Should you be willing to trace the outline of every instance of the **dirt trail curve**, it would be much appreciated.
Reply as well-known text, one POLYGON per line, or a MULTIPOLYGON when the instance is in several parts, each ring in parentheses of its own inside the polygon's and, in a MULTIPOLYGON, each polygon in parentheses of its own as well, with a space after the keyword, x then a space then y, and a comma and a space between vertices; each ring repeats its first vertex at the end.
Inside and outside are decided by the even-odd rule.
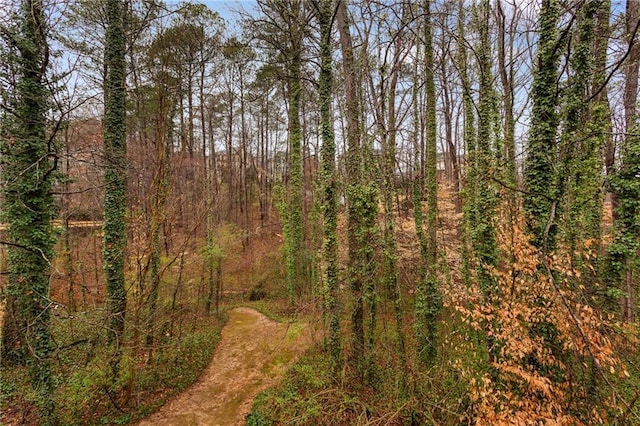
POLYGON ((253 309, 247 308, 237 308, 229 311, 229 321, 222 331, 222 336, 211 362, 197 382, 185 391, 171 400, 156 413, 139 423, 138 426, 214 426, 243 425, 254 398, 260 391, 281 379, 285 371, 314 340, 312 327, 303 323, 286 324, 273 321, 253 309))

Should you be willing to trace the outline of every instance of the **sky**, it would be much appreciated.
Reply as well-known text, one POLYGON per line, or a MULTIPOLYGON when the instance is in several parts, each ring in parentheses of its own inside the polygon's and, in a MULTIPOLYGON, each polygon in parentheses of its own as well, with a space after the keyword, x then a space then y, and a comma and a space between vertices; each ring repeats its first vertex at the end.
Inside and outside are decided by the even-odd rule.
POLYGON ((202 0, 198 2, 204 4, 212 10, 218 12, 223 19, 231 24, 236 20, 237 16, 236 10, 243 9, 250 12, 253 8, 256 2, 255 0, 202 0))

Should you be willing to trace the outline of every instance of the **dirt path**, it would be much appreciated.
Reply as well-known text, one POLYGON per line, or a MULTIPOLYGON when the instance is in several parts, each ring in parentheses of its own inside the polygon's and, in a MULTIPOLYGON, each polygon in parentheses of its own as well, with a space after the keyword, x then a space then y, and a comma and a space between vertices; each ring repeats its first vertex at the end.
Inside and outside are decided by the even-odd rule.
POLYGON ((312 328, 306 324, 298 323, 290 324, 278 323, 269 319, 262 314, 250 308, 237 308, 230 311, 228 324, 223 328, 221 341, 215 351, 210 365, 206 368, 198 382, 169 402, 156 413, 138 424, 138 426, 214 426, 243 425, 254 398, 263 389, 276 383, 282 376, 286 370, 312 342, 314 338, 312 328))

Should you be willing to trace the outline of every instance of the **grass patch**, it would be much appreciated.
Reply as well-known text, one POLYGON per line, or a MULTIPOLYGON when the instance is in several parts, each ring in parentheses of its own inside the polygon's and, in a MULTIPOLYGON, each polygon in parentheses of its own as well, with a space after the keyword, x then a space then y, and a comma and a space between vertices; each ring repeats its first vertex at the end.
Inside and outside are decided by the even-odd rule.
POLYGON ((265 426, 276 424, 305 425, 310 424, 330 424, 329 419, 323 419, 322 391, 330 387, 332 380, 329 359, 324 353, 313 350, 306 354, 288 371, 282 384, 276 387, 267 389, 258 395, 251 412, 247 418, 247 424, 251 426, 265 426))

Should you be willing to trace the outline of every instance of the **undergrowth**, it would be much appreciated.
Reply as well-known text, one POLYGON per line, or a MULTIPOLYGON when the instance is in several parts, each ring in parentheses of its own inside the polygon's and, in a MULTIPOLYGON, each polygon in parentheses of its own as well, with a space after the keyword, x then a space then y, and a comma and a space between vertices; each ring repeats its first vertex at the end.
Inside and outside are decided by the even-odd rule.
MULTIPOLYGON (((57 386, 54 398, 58 422, 62 425, 109 425, 128 424, 151 413, 161 406, 164 401, 183 390, 195 381, 210 361, 226 318, 211 316, 192 319, 182 325, 182 333, 171 336, 166 332, 152 356, 146 347, 126 347, 121 362, 119 375, 116 381, 112 381, 109 361, 110 353, 105 349, 98 325, 103 313, 99 309, 82 313, 74 313, 74 318, 54 316, 53 325, 58 342, 53 371, 57 386)), ((4 370, 0 378, 0 408, 3 412, 0 424, 35 424, 35 400, 29 389, 24 368, 4 370)))
MULTIPOLYGON (((514 261, 491 271, 498 285, 493 299, 484 298, 475 281, 467 287, 443 278, 445 302, 438 324, 438 356, 433 368, 422 368, 417 361, 417 350, 410 317, 405 319, 407 365, 401 365, 391 309, 382 302, 375 334, 375 349, 368 355, 366 371, 356 371, 348 364, 340 371, 332 371, 332 361, 321 345, 312 349, 290 370, 281 385, 260 393, 246 422, 251 426, 290 425, 509 425, 513 424, 596 425, 640 425, 638 409, 639 342, 637 329, 599 312, 597 299, 585 291, 585 274, 571 264, 569 255, 560 253, 545 257, 533 247, 520 228, 515 227, 511 232, 501 229, 500 250, 514 261)), ((349 341, 348 330, 344 329, 343 343, 349 341)), ((411 293, 407 291, 404 297, 409 302, 411 293)), ((410 302, 404 312, 411 312, 410 302)))
POLYGON ((385 326, 381 325, 378 335, 379 344, 365 379, 361 381, 357 377, 359 373, 348 369, 338 372, 333 372, 331 358, 321 345, 311 349, 290 369, 280 385, 263 391, 256 399, 247 420, 248 426, 303 425, 412 425, 437 424, 459 424, 465 420, 465 412, 470 402, 466 392, 472 371, 468 364, 474 364, 473 354, 464 351, 464 333, 456 333, 453 328, 446 331, 449 340, 457 346, 447 353, 456 356, 438 363, 439 366, 428 372, 418 372, 415 365, 407 365, 411 379, 407 382, 403 381, 394 339, 391 333, 385 332, 385 326), (470 357, 465 361, 461 361, 464 356, 470 357))

